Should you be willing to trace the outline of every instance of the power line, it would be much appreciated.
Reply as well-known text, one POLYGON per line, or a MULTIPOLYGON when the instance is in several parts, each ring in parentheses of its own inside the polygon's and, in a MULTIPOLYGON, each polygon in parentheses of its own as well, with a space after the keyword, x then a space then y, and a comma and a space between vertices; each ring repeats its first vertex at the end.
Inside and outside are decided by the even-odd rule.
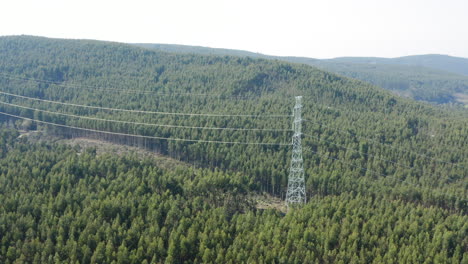
MULTIPOLYGON (((337 112, 341 114, 343 112, 348 114, 352 112, 357 114, 352 116, 355 116, 364 113, 363 111, 367 111, 365 113, 367 116, 370 114, 374 114, 378 113, 383 115, 386 118, 395 118, 400 115, 398 113, 393 115, 389 113, 394 111, 391 109, 385 108, 380 112, 369 110, 363 110, 361 107, 361 110, 354 108, 347 107, 346 109, 335 106, 326 105, 315 102, 312 104, 315 106, 319 106, 327 110, 337 112)), ((459 116, 449 116, 447 112, 439 112, 440 115, 437 117, 444 118, 448 118, 443 120, 446 122, 453 122, 459 120, 467 121, 468 116, 463 117, 459 116)), ((438 138, 442 138, 446 132, 444 129, 438 128, 437 131, 438 138)), ((421 111, 421 106, 420 104, 417 110, 420 115, 430 116, 430 113, 421 111)), ((424 119, 418 118, 419 121, 423 120, 429 123, 430 122, 424 119)), ((408 110, 405 108, 400 108, 400 110, 408 110)), ((435 129, 428 126, 428 129, 435 129)), ((445 144, 444 145, 452 146, 454 145, 445 144)), ((433 125, 438 124, 436 123, 432 123, 433 125)), ((431 111, 435 111, 433 108, 431 111)), ((317 98, 312 98, 315 100, 317 98)))
POLYGON ((94 90, 111 91, 132 94, 141 94, 163 96, 189 96, 206 97, 210 97, 228 99, 244 100, 248 99, 259 98, 252 96, 236 96, 217 94, 185 93, 164 93, 152 91, 125 89, 109 88, 94 86, 85 85, 72 83, 68 84, 63 83, 54 81, 37 79, 35 78, 28 78, 4 73, 0 73, 0 77, 3 77, 9 79, 24 81, 35 81, 33 82, 52 84, 63 87, 70 88, 77 88, 89 90, 94 90))
POLYGON ((392 178, 399 181, 403 183, 409 184, 421 188, 419 187, 423 187, 423 186, 412 183, 406 182, 405 180, 399 179, 393 176, 387 175, 389 174, 384 174, 377 172, 377 171, 362 167, 346 162, 338 158, 333 157, 329 155, 325 155, 322 153, 317 152, 312 150, 310 150, 311 152, 316 154, 321 157, 327 158, 340 162, 340 163, 354 167, 360 170, 367 171, 375 175, 381 176, 385 178, 392 178))
MULTIPOLYGON (((418 107, 415 106, 411 109, 411 106, 408 106, 408 104, 398 104, 399 108, 392 109, 387 106, 383 105, 366 105, 370 108, 382 107, 383 108, 380 113, 388 117, 392 116, 390 112, 400 111, 406 110, 404 111, 410 110, 418 111, 419 114, 425 114, 426 116, 430 115, 429 110, 434 114, 436 112, 441 115, 438 117, 443 117, 450 118, 449 121, 454 121, 462 119, 463 120, 467 120, 468 116, 462 114, 464 113, 456 112, 459 115, 453 116, 453 111, 451 112, 445 108, 446 112, 441 112, 437 111, 440 107, 436 109, 433 105, 428 105, 426 103, 419 101, 415 101, 418 103, 418 107), (426 108, 425 111, 421 111, 421 106, 426 104, 426 108), (447 115, 452 113, 452 116, 447 115)), ((349 112, 351 111, 357 113, 362 113, 364 108, 356 108, 352 110, 348 108, 344 109, 336 106, 332 106, 319 103, 316 96, 306 96, 311 99, 314 100, 313 105, 318 105, 326 109, 344 112, 349 112)), ((358 103, 351 101, 345 101, 342 103, 349 103, 355 105, 358 103)), ((376 111, 368 110, 364 110, 370 113, 377 113, 376 111)))
MULTIPOLYGON (((414 167, 405 165, 394 161, 381 158, 380 158, 375 155, 365 153, 349 148, 345 147, 345 146, 333 143, 333 142, 321 139, 320 138, 305 134, 302 134, 307 137, 314 138, 320 141, 327 142, 336 146, 341 147, 348 150, 354 151, 358 153, 360 153, 369 157, 373 157, 380 160, 392 163, 401 168, 414 169, 414 167)), ((436 176, 432 173, 425 173, 433 176, 436 176)), ((360 167, 363 169, 368 170, 368 169, 360 167)))
POLYGON ((321 157, 329 158, 340 162, 340 163, 352 166, 358 169, 371 172, 379 176, 385 177, 389 176, 388 175, 380 173, 376 171, 366 168, 355 165, 348 162, 346 162, 338 158, 333 157, 329 155, 325 155, 322 153, 320 153, 309 149, 307 150, 315 154, 316 154, 321 157))
POLYGON ((359 153, 368 157, 373 157, 380 160, 392 163, 400 167, 411 169, 415 167, 404 165, 392 160, 389 160, 377 157, 378 156, 366 153, 350 148, 344 146, 339 144, 334 143, 330 141, 322 139, 318 137, 306 134, 303 134, 304 136, 316 139, 320 141, 329 143, 342 148, 359 153))
POLYGON ((142 138, 163 140, 174 141, 188 142, 201 143, 207 143, 230 144, 253 145, 283 146, 290 146, 290 143, 274 143, 252 142, 248 142, 226 141, 199 140, 189 139, 173 138, 169 138, 153 136, 149 136, 129 134, 114 132, 104 131, 77 127, 59 124, 38 120, 33 119, 15 115, 6 113, 1 111, 0 114, 12 117, 31 121, 44 124, 61 127, 80 130, 92 132, 101 133, 112 135, 122 136, 137 137, 142 138))
POLYGON ((447 164, 454 166, 457 166, 461 168, 465 169, 465 167, 456 163, 451 162, 442 160, 427 156, 428 155, 400 148, 387 144, 382 143, 366 137, 359 136, 348 131, 347 131, 340 129, 331 127, 318 122, 316 122, 309 120, 304 120, 304 122, 307 122, 316 124, 330 129, 336 131, 345 132, 360 139, 364 139, 386 147, 392 148, 393 149, 402 151, 407 153, 414 154, 423 158, 429 159, 434 161, 435 162, 447 164))
MULTIPOLYGON (((364 112, 359 111, 355 111, 350 109, 346 109, 346 110, 339 108, 333 106, 333 107, 321 104, 318 104, 314 103, 314 105, 318 105, 328 110, 332 110, 340 113, 345 112, 350 113, 348 112, 353 112, 357 114, 361 114, 364 112)), ((431 129, 428 125, 427 129, 430 130, 436 130, 435 133, 439 136, 436 138, 443 138, 447 132, 440 129, 432 128, 431 129)), ((450 144, 439 142, 440 145, 451 147, 455 146, 450 144)), ((384 116, 389 117, 391 117, 391 115, 386 113, 385 112, 384 116)), ((453 121, 458 119, 456 119, 452 117, 449 121, 453 121)), ((315 123, 313 121, 307 120, 303 120, 307 122, 315 123)), ((376 112, 367 112, 371 114, 376 112)), ((432 138, 435 135, 431 135, 432 138)), ((359 127, 357 128, 361 128, 363 127, 359 127)))
POLYGON ((62 102, 30 97, 14 94, 2 91, 0 91, 0 94, 31 100, 62 105, 86 108, 93 109, 113 111, 130 112, 134 113, 155 114, 162 115, 185 116, 194 116, 217 117, 232 117, 255 118, 282 118, 291 117, 291 115, 256 115, 236 114, 238 115, 230 114, 212 114, 190 113, 184 113, 168 112, 154 111, 136 110, 115 108, 84 105, 70 103, 66 103, 62 102))
POLYGON ((177 128, 192 129, 215 130, 219 130, 242 131, 257 131, 280 132, 291 132, 291 129, 271 129, 265 128, 267 129, 255 128, 242 128, 220 127, 202 127, 190 126, 174 125, 162 124, 146 123, 126 121, 107 119, 97 118, 85 116, 81 116, 72 114, 66 114, 64 113, 45 110, 23 106, 4 102, 0 101, 0 104, 16 107, 24 109, 58 115, 76 118, 92 120, 99 121, 119 123, 136 125, 140 125, 160 127, 177 128))
MULTIPOLYGON (((368 171, 373 174, 375 175, 384 177, 385 179, 390 178, 394 179, 401 182, 402 183, 414 186, 420 188, 424 188, 430 191, 435 191, 431 188, 427 187, 409 182, 405 180, 399 179, 394 176, 391 176, 387 174, 383 174, 378 172, 377 171, 362 167, 346 162, 338 158, 331 157, 330 155, 325 155, 322 153, 317 152, 312 150, 310 150, 311 152, 316 154, 321 157, 328 158, 339 162, 343 164, 351 166, 361 170, 368 171)), ((441 193, 451 195, 446 191, 440 190, 437 190, 441 193)))

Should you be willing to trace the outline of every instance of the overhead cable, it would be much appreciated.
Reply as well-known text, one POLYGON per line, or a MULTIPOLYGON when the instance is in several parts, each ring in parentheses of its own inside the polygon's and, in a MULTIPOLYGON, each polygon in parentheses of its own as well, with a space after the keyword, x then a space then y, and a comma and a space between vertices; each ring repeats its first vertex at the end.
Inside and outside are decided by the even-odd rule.
POLYGON ((290 143, 274 143, 252 142, 248 142, 226 141, 202 140, 187 139, 177 138, 170 138, 154 136, 149 136, 130 134, 97 130, 93 129, 83 128, 65 125, 48 122, 40 120, 37 120, 20 116, 7 113, 1 111, 0 114, 12 117, 39 123, 55 126, 86 131, 106 134, 120 136, 138 137, 140 138, 153 139, 173 141, 187 142, 200 143, 211 143, 226 144, 253 145, 257 145, 280 146, 290 146, 290 143))
POLYGON ((193 116, 216 117, 231 117, 254 118, 282 118, 291 117, 291 115, 258 115, 236 114, 213 114, 191 113, 164 112, 158 111, 154 111, 136 110, 115 108, 94 106, 69 103, 67 103, 37 98, 19 95, 6 92, 0 90, 0 94, 2 94, 19 98, 55 104, 71 106, 85 108, 102 110, 113 111, 129 112, 136 113, 153 114, 162 115, 185 116, 193 116))
POLYGON ((126 121, 107 119, 84 116, 77 115, 51 111, 34 108, 13 104, 0 101, 0 104, 2 104, 14 107, 35 111, 52 114, 70 117, 91 120, 109 122, 126 124, 139 125, 151 126, 156 127, 181 128, 188 129, 216 130, 244 131, 254 131, 283 132, 291 132, 291 129, 280 129, 258 128, 243 128, 221 127, 207 127, 187 126, 177 125, 163 124, 147 123, 126 121))
POLYGON ((316 139, 320 141, 329 143, 334 145, 338 147, 344 148, 344 149, 356 152, 369 157, 373 157, 377 159, 391 163, 404 168, 412 169, 413 167, 407 165, 401 164, 395 161, 386 159, 380 158, 375 155, 370 154, 366 153, 350 148, 344 146, 339 144, 334 143, 330 141, 322 139, 318 137, 306 134, 303 134, 304 136, 316 139))
POLYGON ((413 151, 401 148, 396 147, 391 145, 382 143, 377 141, 376 140, 361 136, 359 136, 348 131, 341 129, 336 128, 317 122, 316 122, 309 120, 302 120, 305 122, 313 123, 327 128, 336 131, 345 132, 357 138, 362 139, 373 142, 377 144, 397 150, 412 154, 419 156, 423 158, 432 160, 435 162, 442 163, 454 166, 457 166, 461 168, 465 168, 464 166, 457 163, 442 160, 431 157, 425 154, 420 153, 413 151))
POLYGON ((363 171, 367 171, 371 173, 372 174, 384 177, 385 178, 392 178, 401 182, 415 186, 420 188, 421 186, 413 183, 407 182, 404 180, 393 177, 387 174, 383 174, 373 170, 355 165, 344 161, 338 158, 333 157, 329 155, 325 155, 322 153, 317 152, 312 150, 309 150, 313 153, 316 154, 321 157, 328 158, 339 162, 343 164, 351 166, 363 171))

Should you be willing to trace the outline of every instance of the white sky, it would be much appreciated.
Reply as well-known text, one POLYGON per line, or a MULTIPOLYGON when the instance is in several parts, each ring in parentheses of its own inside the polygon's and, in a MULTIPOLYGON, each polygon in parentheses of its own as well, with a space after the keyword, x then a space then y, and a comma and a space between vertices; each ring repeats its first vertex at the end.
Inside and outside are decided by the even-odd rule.
POLYGON ((80 38, 139 43, 161 43, 195 45, 219 48, 241 49, 270 55, 299 56, 318 58, 327 58, 343 56, 368 56, 391 57, 419 54, 437 53, 468 58, 468 0, 281 0, 233 0, 229 1, 219 0, 124 0, 1 0, 0 5, 0 35, 18 35, 22 34, 64 38, 80 38))

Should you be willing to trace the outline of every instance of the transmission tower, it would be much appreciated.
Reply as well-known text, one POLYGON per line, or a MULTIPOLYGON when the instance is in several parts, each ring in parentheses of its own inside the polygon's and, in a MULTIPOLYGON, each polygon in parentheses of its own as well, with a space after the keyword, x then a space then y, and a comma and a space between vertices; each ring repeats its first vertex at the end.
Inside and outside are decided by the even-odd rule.
POLYGON ((290 171, 288 180, 288 184, 286 198, 286 205, 289 207, 304 204, 306 201, 305 184, 302 151, 301 138, 302 132, 301 134, 302 120, 301 116, 302 104, 302 96, 295 96, 296 102, 293 113, 294 117, 293 126, 294 133, 292 137, 292 146, 293 144, 291 163, 290 171))

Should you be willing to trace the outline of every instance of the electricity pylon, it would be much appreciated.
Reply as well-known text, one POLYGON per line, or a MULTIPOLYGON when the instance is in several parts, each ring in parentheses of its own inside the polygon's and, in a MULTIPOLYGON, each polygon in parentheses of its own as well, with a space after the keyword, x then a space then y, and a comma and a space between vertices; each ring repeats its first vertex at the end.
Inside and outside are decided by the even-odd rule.
POLYGON ((292 139, 292 147, 293 145, 291 162, 290 171, 288 179, 288 184, 286 198, 286 205, 289 207, 304 204, 306 201, 305 184, 302 153, 301 136, 302 120, 301 116, 302 104, 302 96, 295 96, 296 102, 294 107, 293 116, 294 114, 293 129, 294 133, 292 139))

